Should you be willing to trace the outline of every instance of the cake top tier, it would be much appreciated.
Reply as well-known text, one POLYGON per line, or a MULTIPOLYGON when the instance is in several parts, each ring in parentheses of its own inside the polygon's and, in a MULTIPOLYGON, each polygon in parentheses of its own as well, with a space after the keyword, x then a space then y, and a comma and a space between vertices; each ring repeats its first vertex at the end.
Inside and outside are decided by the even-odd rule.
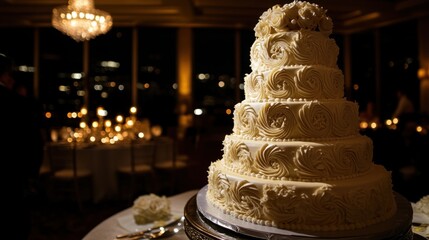
POLYGON ((259 20, 254 29, 256 37, 263 37, 277 33, 293 31, 297 31, 303 29, 314 31, 318 31, 327 36, 329 36, 332 32, 333 24, 331 18, 326 15, 326 10, 316 4, 303 1, 295 1, 282 6, 276 5, 266 11, 260 16, 259 20))

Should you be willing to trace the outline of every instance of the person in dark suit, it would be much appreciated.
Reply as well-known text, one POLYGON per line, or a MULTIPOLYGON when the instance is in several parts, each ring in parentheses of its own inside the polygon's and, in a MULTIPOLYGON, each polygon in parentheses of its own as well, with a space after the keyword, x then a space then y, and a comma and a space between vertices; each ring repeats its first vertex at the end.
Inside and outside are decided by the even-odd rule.
POLYGON ((2 172, 0 180, 3 204, 2 207, 2 217, 4 220, 2 226, 2 238, 22 240, 28 239, 31 231, 31 223, 32 219, 31 212, 32 207, 31 188, 31 182, 38 173, 40 167, 39 156, 42 137, 38 125, 34 120, 33 112, 26 99, 18 94, 13 89, 15 81, 13 77, 14 62, 5 55, 0 53, 0 155, 2 172))
POLYGON ((46 138, 46 127, 44 123, 44 109, 42 103, 33 95, 29 92, 29 88, 28 84, 19 74, 15 72, 13 77, 14 79, 14 89, 17 93, 23 97, 26 102, 27 109, 31 112, 31 123, 33 124, 33 128, 40 131, 40 134, 36 134, 35 137, 33 146, 35 151, 39 152, 33 156, 31 171, 31 175, 34 181, 35 187, 41 187, 39 186, 35 186, 39 184, 38 181, 40 166, 42 165, 44 154, 44 146, 46 138))

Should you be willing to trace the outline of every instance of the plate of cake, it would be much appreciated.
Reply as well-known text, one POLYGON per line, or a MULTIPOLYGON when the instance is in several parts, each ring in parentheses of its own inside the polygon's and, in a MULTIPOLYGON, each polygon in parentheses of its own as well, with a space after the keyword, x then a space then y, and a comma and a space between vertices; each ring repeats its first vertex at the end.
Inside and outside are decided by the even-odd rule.
POLYGON ((183 213, 179 212, 173 212, 171 209, 169 200, 164 196, 159 196, 155 194, 151 193, 146 195, 139 196, 134 202, 132 208, 132 212, 129 214, 118 218, 117 220, 119 225, 125 229, 129 231, 140 231, 159 227, 164 226, 168 224, 173 222, 181 217, 183 213))

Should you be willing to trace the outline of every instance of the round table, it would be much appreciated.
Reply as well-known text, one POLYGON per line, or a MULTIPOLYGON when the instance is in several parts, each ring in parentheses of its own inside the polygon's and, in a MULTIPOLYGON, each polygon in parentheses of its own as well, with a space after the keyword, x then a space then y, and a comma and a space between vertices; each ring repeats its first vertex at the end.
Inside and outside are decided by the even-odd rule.
MULTIPOLYGON (((125 234, 129 232, 129 231, 121 227, 118 223, 118 219, 124 216, 132 214, 132 210, 133 209, 129 208, 117 213, 103 221, 90 231, 83 239, 84 240, 114 239, 116 235, 121 234, 125 234)), ((194 196, 195 196, 198 190, 191 190, 179 194, 168 197, 171 204, 171 211, 174 212, 184 211, 184 208, 188 201, 194 196)), ((164 239, 188 239, 184 231, 183 231, 164 239)))

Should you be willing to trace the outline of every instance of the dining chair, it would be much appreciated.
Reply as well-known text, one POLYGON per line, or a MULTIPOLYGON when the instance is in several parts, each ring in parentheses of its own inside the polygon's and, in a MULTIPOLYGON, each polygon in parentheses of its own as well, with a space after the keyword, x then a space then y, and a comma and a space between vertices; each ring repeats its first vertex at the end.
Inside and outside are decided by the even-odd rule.
POLYGON ((45 165, 43 164, 40 168, 39 172, 39 176, 43 177, 50 174, 51 172, 51 167, 49 165, 45 165))
POLYGON ((40 178, 47 178, 51 175, 52 171, 50 162, 49 158, 49 154, 47 154, 49 150, 48 147, 49 144, 45 144, 44 149, 44 154, 43 158, 42 163, 39 169, 39 174, 40 178))
POLYGON ((155 174, 153 168, 156 152, 155 142, 147 140, 131 140, 129 144, 130 148, 130 159, 126 163, 119 166, 116 171, 117 173, 117 180, 119 192, 119 196, 124 197, 129 200, 134 200, 134 198, 141 194, 157 191, 157 183, 155 174))
POLYGON ((48 156, 51 170, 49 191, 52 198, 57 199, 62 197, 66 200, 72 197, 77 203, 79 211, 83 211, 83 201, 85 200, 92 201, 92 183, 93 173, 88 168, 78 165, 77 156, 77 145, 74 141, 73 143, 47 144, 48 156))
MULTIPOLYGON (((42 163, 39 169, 39 173, 36 182, 38 188, 39 194, 42 194, 42 196, 46 197, 47 190, 47 186, 51 185, 50 184, 50 180, 52 175, 52 171, 51 166, 49 162, 49 158, 48 156, 44 156, 42 163)), ((46 154, 48 151, 46 145, 44 147, 44 155, 48 155, 46 154)))
POLYGON ((186 174, 186 170, 191 166, 190 156, 181 152, 179 148, 179 143, 176 139, 169 137, 161 137, 156 139, 158 151, 166 151, 169 153, 161 157, 157 158, 154 164, 154 169, 157 175, 160 180, 161 190, 163 194, 171 195, 176 193, 181 190, 180 187, 186 184, 187 178, 185 178, 186 174))

